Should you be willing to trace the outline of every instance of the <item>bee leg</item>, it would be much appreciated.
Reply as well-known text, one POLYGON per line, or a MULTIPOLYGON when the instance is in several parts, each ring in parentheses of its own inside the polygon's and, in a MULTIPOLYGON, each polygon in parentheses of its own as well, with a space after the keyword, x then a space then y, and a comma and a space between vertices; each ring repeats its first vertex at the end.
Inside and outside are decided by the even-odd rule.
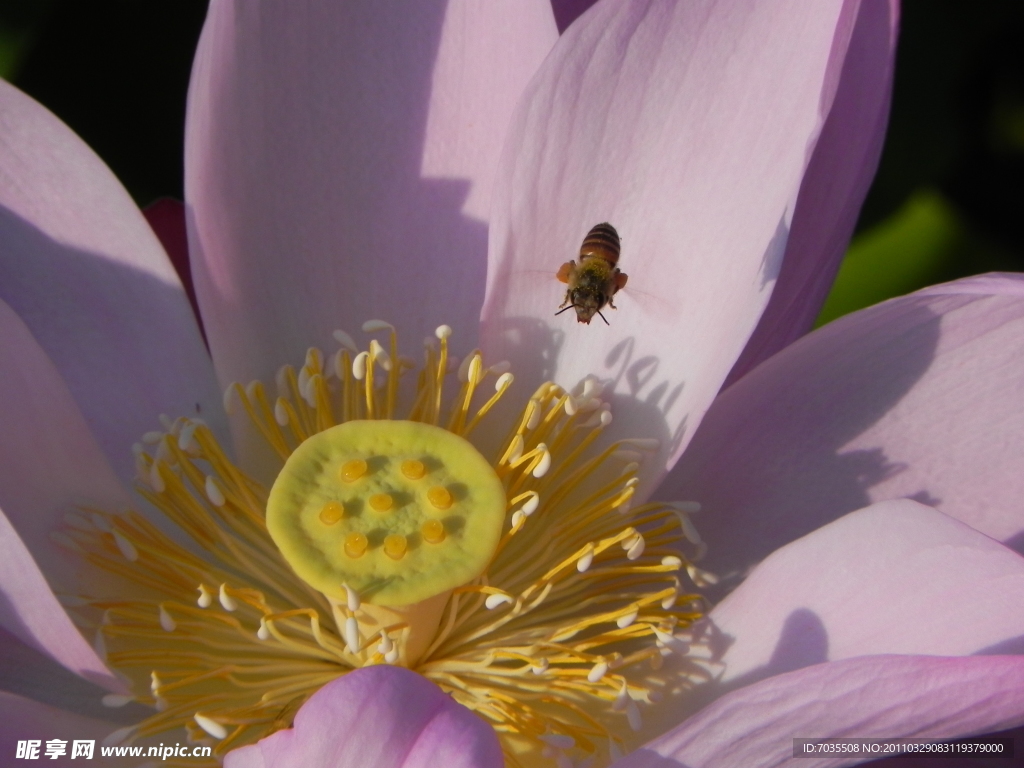
POLYGON ((566 293, 565 297, 563 301, 559 306, 560 308, 570 306, 573 304, 572 297, 572 289, 568 289, 566 293))
POLYGON ((568 284, 570 275, 576 268, 576 264, 574 260, 569 262, 563 263, 559 269, 556 276, 559 281, 568 284))

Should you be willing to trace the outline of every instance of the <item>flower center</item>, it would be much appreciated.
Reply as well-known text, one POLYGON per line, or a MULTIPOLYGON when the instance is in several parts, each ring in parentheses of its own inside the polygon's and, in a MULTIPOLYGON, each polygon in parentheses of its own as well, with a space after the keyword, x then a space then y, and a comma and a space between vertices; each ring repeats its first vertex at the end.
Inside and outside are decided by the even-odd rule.
MULTIPOLYGON (((353 591, 369 606, 392 609, 376 612, 375 618, 393 622, 378 629, 379 638, 405 630, 400 661, 410 667, 433 637, 450 590, 480 577, 495 552, 505 518, 506 498, 501 480, 484 457, 466 439, 433 425, 409 421, 357 420, 335 426, 308 438, 290 455, 269 493, 266 510, 268 532, 296 574, 324 595, 333 606, 347 605, 353 591), (432 611, 416 605, 439 596, 445 599, 431 601, 432 611)), ((349 652, 358 652, 360 642, 350 643, 349 652)))
MULTIPOLYGON (((655 673, 666 654, 688 652, 680 632, 703 614, 703 599, 682 587, 678 572, 700 579, 694 565, 703 547, 689 519, 694 503, 632 505, 638 467, 650 441, 626 439, 597 451, 595 444, 612 417, 597 381, 589 378, 571 393, 552 383, 541 385, 512 424, 495 425, 487 414, 513 383, 506 363, 487 368, 476 351, 458 365, 449 357, 445 325, 426 344, 425 361, 407 398, 400 379, 416 365, 398 354, 396 333, 386 322, 370 321, 363 331, 390 333, 388 352, 375 338, 361 353, 347 334, 335 332, 341 347, 329 360, 311 348, 301 369, 281 368, 273 403, 262 383, 229 386, 225 400, 230 412, 240 406, 283 464, 269 492, 230 460, 209 429, 199 420, 165 420, 165 432, 148 433, 136 450, 141 494, 180 530, 173 538, 138 513, 89 510, 69 515, 69 530, 54 537, 121 581, 116 595, 98 586, 98 594, 67 596, 81 625, 96 629, 97 650, 134 685, 137 701, 155 707, 152 717, 110 736, 114 742, 185 727, 191 740, 213 745, 217 755, 290 725, 296 709, 318 688, 353 669, 382 662, 410 666, 494 725, 511 766, 544 758, 613 760, 640 726, 641 706, 656 702, 665 683, 655 673), (499 446, 488 459, 476 445, 499 446), (493 376, 492 395, 480 386, 493 376), (687 539, 697 553, 684 556, 687 539)), ((108 695, 104 702, 115 707, 130 699, 108 695)))

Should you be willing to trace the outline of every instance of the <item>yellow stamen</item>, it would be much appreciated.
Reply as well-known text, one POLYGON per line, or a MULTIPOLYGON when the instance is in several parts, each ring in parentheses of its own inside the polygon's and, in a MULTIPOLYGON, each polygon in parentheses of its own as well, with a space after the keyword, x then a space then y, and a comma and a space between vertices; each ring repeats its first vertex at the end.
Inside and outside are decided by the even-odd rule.
MULTIPOLYGON (((373 320, 363 330, 390 336, 359 353, 348 334, 335 334, 343 347, 330 357, 310 348, 301 367, 284 366, 276 377, 276 400, 260 382, 229 387, 225 402, 240 409, 286 466, 271 492, 233 463, 208 427, 197 420, 164 420, 165 432, 148 433, 136 453, 141 495, 190 541, 187 547, 139 514, 83 509, 55 539, 125 584, 118 594, 68 596, 86 609, 81 618, 111 665, 133 680, 135 701, 153 707, 153 715, 118 736, 142 739, 183 727, 190 739, 213 743, 216 756, 290 725, 298 708, 319 688, 355 668, 384 663, 406 665, 432 680, 459 702, 492 723, 502 740, 508 766, 537 765, 542 757, 604 763, 627 746, 643 710, 661 695, 664 680, 655 673, 665 655, 688 653, 684 631, 705 612, 702 599, 683 584, 713 578, 693 565, 704 546, 689 517, 697 505, 637 503, 639 461, 651 445, 644 441, 601 442, 611 415, 593 379, 571 393, 550 382, 538 387, 511 424, 495 424, 495 406, 514 382, 506 364, 487 368, 478 350, 449 371, 451 329, 441 325, 430 340, 411 401, 402 409, 400 380, 412 364, 399 355, 393 326, 373 320), (482 537, 473 526, 476 517, 492 521, 476 564, 451 583, 423 578, 421 566, 437 556, 442 574, 482 537), (280 481, 303 456, 315 458, 300 483, 280 481), (485 429, 494 461, 484 459, 466 438, 485 429), (311 566, 293 555, 321 535, 311 566), (472 461, 446 448, 448 439, 465 443, 472 461), (434 584, 416 595, 400 584, 434 584)), ((686 686, 702 674, 695 665, 690 678, 674 672, 673 686, 686 686)))

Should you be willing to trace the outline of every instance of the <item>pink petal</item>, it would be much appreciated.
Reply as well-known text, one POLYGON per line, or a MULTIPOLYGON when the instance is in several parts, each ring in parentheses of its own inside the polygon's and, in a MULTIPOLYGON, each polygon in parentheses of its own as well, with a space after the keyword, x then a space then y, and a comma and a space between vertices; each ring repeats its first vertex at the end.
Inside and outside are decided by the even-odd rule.
MULTIPOLYGON (((692 768, 724 768, 793 765, 810 768, 851 764, 850 759, 793 759, 793 738, 874 738, 913 737, 946 739, 1004 729, 1024 724, 1024 658, 1017 656, 950 658, 922 656, 869 656, 819 665, 773 677, 724 696, 674 730, 615 764, 615 768, 660 768, 682 765, 692 768)), ((944 764, 958 765, 954 759, 944 764)))
POLYGON ((705 568, 737 579, 772 550, 842 514, 880 500, 908 496, 934 506, 1018 550, 1024 542, 1024 397, 1024 295, 1022 277, 989 277, 932 288, 873 307, 833 322, 784 350, 721 395, 709 411, 689 449, 659 491, 659 497, 698 499, 708 512, 696 523, 710 546, 705 568))
POLYGON ((10 631, 0 628, 0 658, 4 659, 0 667, 0 690, 27 697, 60 709, 114 719, 124 724, 136 722, 141 710, 143 718, 148 710, 140 704, 130 704, 112 711, 102 705, 101 700, 111 689, 126 693, 123 683, 114 679, 110 672, 103 669, 95 676, 90 668, 87 673, 94 679, 106 679, 110 681, 105 687, 99 686, 69 669, 46 653, 23 642, 10 631))
POLYGON ((80 760, 91 768, 107 768, 125 765, 125 757, 101 757, 100 742, 118 728, 118 724, 84 716, 51 707, 29 699, 0 690, 0 752, 8 761, 8 765, 37 765, 41 763, 16 759, 18 741, 41 740, 38 761, 48 760, 42 764, 77 765, 80 760), (80 756, 71 761, 73 743, 75 739, 95 741, 92 760, 88 760, 80 756), (56 764, 46 758, 46 740, 58 739, 66 741, 65 754, 56 764))
MULTIPOLYGON (((104 664, 74 626, 54 595, 32 557, 5 515, 0 509, 0 625, 28 646, 37 650, 79 675, 111 690, 123 690, 124 686, 107 669, 104 664)), ((5 664, 13 662, 9 656, 4 655, 5 664)))
POLYGON ((726 387, 764 360, 810 330, 834 280, 878 164, 888 119, 899 8, 895 0, 887 3, 865 2, 860 7, 833 105, 825 123, 801 185, 782 268, 770 300, 754 332, 729 375, 726 387))
POLYGON ((190 209, 190 248, 201 307, 221 381, 267 378, 285 362, 297 362, 310 344, 334 347, 329 334, 337 327, 355 334, 366 319, 382 318, 394 323, 413 346, 442 322, 454 326, 459 347, 472 347, 483 293, 487 214, 499 149, 514 102, 557 36, 549 3, 485 0, 387 5, 363 1, 296 6, 223 0, 212 4, 197 53, 190 92, 186 138, 186 196, 190 209))
POLYGON ((60 371, 94 434, 122 479, 133 474, 130 446, 143 432, 158 426, 158 413, 195 414, 198 407, 215 425, 221 397, 181 284, 154 234, 124 189, 99 158, 55 116, 10 85, 0 82, 0 237, 4 243, 0 267, 0 298, 15 310, 60 371))
POLYGON ((5 303, 0 302, 0 384, 0 505, 37 562, 43 567, 52 587, 73 591, 83 563, 50 540, 51 534, 63 525, 64 516, 81 505, 116 511, 126 508, 129 499, 118 482, 62 378, 21 321, 5 303))
MULTIPOLYGON (((662 450, 650 473, 657 476, 680 453, 760 318, 778 276, 801 181, 831 104, 856 16, 856 3, 824 2, 793 6, 736 1, 711 4, 599 3, 567 29, 525 95, 513 121, 500 169, 489 241, 488 289, 483 314, 483 347, 493 359, 509 359, 525 393, 548 377, 570 387, 589 373, 614 383, 616 415, 610 434, 662 438, 662 450), (553 317, 566 288, 554 278, 560 264, 575 256, 588 229, 602 220, 614 224, 623 240, 621 268, 630 275, 628 287, 615 298, 620 311, 605 312, 612 326, 579 324, 569 314, 553 317)), ((886 46, 872 46, 880 55, 889 56, 886 46)))
POLYGON ((845 516, 773 553, 733 592, 709 613, 711 654, 724 668, 719 682, 725 689, 812 664, 870 654, 926 654, 956 656, 981 653, 1024 652, 1024 558, 962 523, 909 499, 881 502, 845 516))
POLYGON ((376 666, 354 671, 323 687, 304 704, 297 714, 293 728, 275 733, 256 744, 230 752, 225 759, 225 768, 305 768, 309 766, 328 766, 370 768, 478 768, 503 765, 501 750, 494 731, 485 721, 460 705, 425 678, 403 668, 376 666))

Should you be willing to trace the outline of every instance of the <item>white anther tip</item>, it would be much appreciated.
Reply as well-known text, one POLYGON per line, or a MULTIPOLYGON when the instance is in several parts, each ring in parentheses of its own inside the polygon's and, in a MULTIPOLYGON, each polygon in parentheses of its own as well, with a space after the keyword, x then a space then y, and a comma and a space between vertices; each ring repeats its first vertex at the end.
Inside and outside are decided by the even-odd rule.
POLYGON ((118 708, 126 705, 134 700, 132 696, 117 694, 105 694, 101 700, 103 706, 110 708, 118 708))
POLYGON ((521 509, 526 516, 530 516, 535 512, 539 505, 540 501, 539 495, 534 492, 532 496, 522 505, 521 509))
POLYGON ((358 622, 355 618, 350 616, 346 620, 344 626, 344 637, 347 648, 351 653, 358 653, 361 647, 358 622))
POLYGON ((503 593, 489 594, 485 600, 485 606, 488 610, 492 610, 503 604, 511 604, 513 601, 509 595, 503 593))
POLYGON ((332 336, 341 346, 353 352, 357 352, 357 347, 353 339, 349 334, 342 330, 338 329, 333 331, 332 336))
POLYGON ((354 612, 359 610, 361 606, 361 600, 357 591, 351 588, 348 584, 343 584, 346 592, 346 599, 347 607, 350 611, 354 612))
POLYGON ((195 722, 208 734, 217 739, 222 739, 226 738, 228 732, 224 726, 212 719, 203 715, 196 713, 194 717, 195 722))
POLYGON ((570 395, 566 399, 564 405, 564 409, 567 415, 571 416, 576 414, 578 410, 578 404, 576 399, 570 395))
POLYGON ((110 747, 122 745, 126 740, 134 735, 136 731, 137 726, 127 726, 116 730, 103 739, 101 745, 105 747, 110 747))
POLYGON ((702 508, 701 503, 694 501, 674 501, 667 504, 683 513, 694 514, 700 512, 702 508))
POLYGON ((275 402, 274 411, 275 422, 280 426, 286 426, 289 422, 289 418, 285 402, 280 396, 275 402))
POLYGON ((221 507, 225 505, 226 499, 223 493, 219 487, 215 479, 211 476, 207 476, 205 482, 205 492, 208 499, 214 506, 221 507))
POLYGON ((198 447, 193 440, 193 436, 196 430, 199 425, 190 421, 182 429, 178 437, 178 449, 185 451, 198 447))
POLYGON ((439 325, 435 330, 435 335, 438 339, 443 340, 448 338, 452 335, 452 330, 450 326, 446 325, 439 325))
POLYGON ((138 553, 134 545, 118 531, 114 531, 113 535, 117 546, 122 555, 130 562, 134 562, 138 560, 138 553))
POLYGON ((516 463, 522 456, 524 445, 524 441, 521 435, 516 435, 513 440, 508 453, 510 463, 516 463))
MULTIPOLYGON (((90 514, 89 518, 93 526, 102 531, 108 533, 112 532, 113 528, 107 518, 96 512, 90 514)), ((90 530, 87 526, 84 530, 90 530)), ((81 527, 77 525, 73 527, 81 527)))
POLYGON ((541 410, 538 403, 535 401, 531 401, 528 405, 529 411, 529 415, 527 419, 526 427, 529 431, 535 429, 539 423, 541 416, 541 410))
POLYGON ((592 683, 598 683, 607 673, 609 668, 607 663, 602 661, 595 664, 589 672, 587 676, 588 681, 592 683))
POLYGON ((257 631, 257 638, 264 641, 269 639, 271 635, 267 626, 265 619, 261 618, 259 627, 257 631))
POLYGON ((398 648, 394 647, 388 652, 384 654, 384 658, 386 663, 394 665, 399 659, 400 654, 398 648))
POLYGON ((536 478, 541 478, 548 472, 552 463, 551 453, 542 445, 538 448, 543 448, 540 459, 531 474, 536 478))
POLYGON ((617 627, 621 629, 628 627, 634 623, 638 616, 638 610, 636 609, 627 614, 618 618, 616 622, 617 627))
POLYGON ((682 561, 680 557, 670 555, 662 558, 661 563, 663 566, 676 568, 680 568, 682 565, 682 561))
POLYGON ((531 666, 531 672, 536 675, 540 675, 547 671, 549 667, 549 661, 545 658, 541 658, 531 666))
POLYGON ((521 527, 524 522, 525 522, 526 516, 521 509, 514 512, 511 518, 511 529, 516 530, 521 527))
POLYGON ((224 610, 231 612, 237 610, 238 604, 236 600, 227 593, 227 584, 221 584, 220 587, 218 597, 220 603, 224 610))
POLYGON ((499 376, 495 383, 495 391, 499 392, 511 385, 514 380, 513 374, 509 372, 505 372, 499 376))
POLYGON ((162 604, 159 608, 159 621, 162 628, 163 629, 168 632, 173 632, 176 628, 176 623, 169 613, 162 604))
POLYGON ((494 374, 500 376, 510 371, 511 369, 511 364, 509 361, 505 360, 497 363, 489 367, 489 371, 494 374))
POLYGON ((594 551, 592 547, 577 560, 576 567, 578 572, 583 573, 590 569, 594 559, 594 551))
POLYGON ((161 462, 155 459, 150 468, 148 480, 151 487, 156 493, 161 493, 165 490, 166 486, 159 469, 161 462))
POLYGON ((570 736, 562 734, 542 734, 539 738, 547 744, 559 750, 568 750, 575 746, 575 740, 570 736))
POLYGON ((383 320, 375 319, 377 320, 369 320, 363 323, 362 327, 362 331, 366 333, 372 333, 384 330, 394 330, 394 326, 391 324, 383 320))
POLYGON ((611 424, 613 419, 610 410, 602 410, 599 417, 600 424, 603 426, 607 426, 611 424))
POLYGON ((352 365, 352 372, 354 379, 362 381, 366 376, 368 352, 364 351, 358 354, 354 359, 352 365))
POLYGON ((212 597, 205 585, 201 584, 199 585, 198 590, 200 594, 197 603, 199 607, 204 608, 210 607, 212 604, 212 597))
POLYGON ((629 547, 626 552, 627 559, 631 561, 637 560, 643 553, 645 548, 645 541, 643 537, 638 535, 633 543, 629 547))

